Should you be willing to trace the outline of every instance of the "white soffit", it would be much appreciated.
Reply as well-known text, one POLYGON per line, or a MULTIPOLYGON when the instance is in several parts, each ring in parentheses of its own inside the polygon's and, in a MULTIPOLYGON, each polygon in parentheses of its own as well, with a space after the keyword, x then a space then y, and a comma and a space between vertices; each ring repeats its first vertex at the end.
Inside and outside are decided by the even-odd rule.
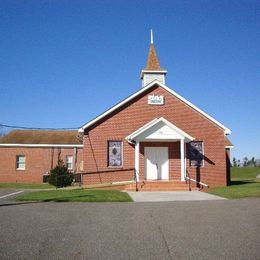
POLYGON ((133 140, 141 141, 146 140, 179 140, 184 139, 189 141, 194 140, 194 138, 176 126, 171 123, 167 120, 165 118, 161 117, 162 118, 157 118, 151 121, 134 132, 125 138, 130 141, 133 140))
POLYGON ((234 148, 233 144, 232 146, 225 146, 226 149, 230 149, 234 148))
POLYGON ((90 126, 97 122, 99 120, 106 116, 134 98, 140 94, 144 92, 156 84, 163 88, 176 97, 195 110, 201 114, 209 120, 213 122, 217 125, 224 130, 225 134, 231 134, 231 130, 222 124, 206 113, 190 102, 169 88, 157 80, 154 80, 154 81, 150 83, 146 86, 142 88, 141 89, 122 101, 117 104, 103 113, 87 123, 81 127, 78 131, 83 133, 85 129, 90 126))

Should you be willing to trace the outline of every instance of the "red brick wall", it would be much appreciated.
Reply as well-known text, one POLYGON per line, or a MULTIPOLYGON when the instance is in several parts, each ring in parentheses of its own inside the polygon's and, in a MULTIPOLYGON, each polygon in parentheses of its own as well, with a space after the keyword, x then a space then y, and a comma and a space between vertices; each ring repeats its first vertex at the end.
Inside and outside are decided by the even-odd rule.
MULTIPOLYGON (((141 127, 155 118, 163 117, 187 133, 195 138, 195 140, 204 142, 204 156, 205 154, 204 166, 199 169, 189 166, 189 161, 187 158, 187 169, 191 177, 195 178, 199 176, 201 181, 213 186, 226 185, 226 162, 224 142, 224 131, 212 122, 161 87, 155 86, 139 96, 130 102, 103 119, 99 121, 88 129, 84 136, 84 147, 83 151, 84 165, 84 171, 107 170, 107 140, 123 140, 123 168, 129 168, 134 167, 134 146, 125 141, 125 137, 141 127), (165 99, 165 105, 158 106, 147 105, 147 94, 163 95, 165 99)), ((168 145, 169 149, 170 164, 170 179, 180 179, 180 155, 179 142, 175 143, 163 144, 151 144, 154 145, 168 145)), ((123 180, 127 178, 131 179, 132 175, 124 176, 119 172, 115 172, 106 177, 110 181, 123 180)), ((141 144, 140 163, 140 169, 142 178, 144 174, 144 163, 143 148, 144 144, 141 144)), ((97 177, 88 177, 88 183, 94 183, 98 182, 97 177)))
MULTIPOLYGON (((58 148, 43 148, 9 147, 0 147, 0 182, 13 182, 36 183, 41 183, 43 180, 43 174, 50 171, 53 162, 53 168, 57 164, 58 156, 58 148), (16 170, 16 155, 25 155, 26 161, 25 170, 16 170)), ((73 155, 73 148, 60 148, 60 158, 66 163, 66 155, 73 155)), ((82 160, 82 148, 78 148, 77 163, 76 167, 79 172, 80 169, 80 163, 82 160)))
POLYGON ((120 171, 121 170, 115 171, 100 172, 95 174, 91 174, 83 175, 83 179, 82 180, 84 184, 89 184, 87 185, 94 184, 98 184, 115 182, 128 181, 133 179, 134 173, 133 169, 128 169, 130 170, 126 170, 120 171))

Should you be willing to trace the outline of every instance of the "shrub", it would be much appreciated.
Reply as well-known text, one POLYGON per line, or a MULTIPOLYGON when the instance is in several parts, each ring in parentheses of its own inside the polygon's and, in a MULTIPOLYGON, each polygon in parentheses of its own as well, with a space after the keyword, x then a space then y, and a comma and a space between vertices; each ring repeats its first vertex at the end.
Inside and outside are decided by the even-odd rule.
POLYGON ((59 160, 57 166, 53 169, 50 171, 49 184, 51 184, 57 187, 64 187, 69 186, 72 184, 73 180, 73 174, 70 172, 69 172, 67 168, 64 164, 62 160, 59 160))

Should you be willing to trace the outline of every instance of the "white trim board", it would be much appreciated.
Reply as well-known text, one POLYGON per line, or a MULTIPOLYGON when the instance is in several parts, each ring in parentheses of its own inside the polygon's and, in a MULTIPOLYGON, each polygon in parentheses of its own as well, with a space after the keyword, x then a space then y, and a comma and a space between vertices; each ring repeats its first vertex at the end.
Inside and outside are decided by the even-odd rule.
POLYGON ((234 148, 233 144, 232 146, 225 146, 226 149, 230 149, 234 148))
POLYGON ((140 79, 143 79, 145 73, 146 74, 167 74, 167 70, 142 70, 140 74, 140 79))
POLYGON ((162 117, 158 118, 156 118, 146 124, 140 128, 133 132, 133 133, 126 137, 126 140, 131 141, 133 140, 140 135, 157 124, 161 122, 162 122, 169 127, 174 131, 178 133, 178 134, 182 137, 178 139, 186 139, 189 141, 195 140, 194 139, 194 138, 176 126, 164 118, 162 117))
POLYGON ((190 102, 174 91, 169 88, 168 87, 157 80, 155 80, 149 84, 122 101, 95 118, 84 125, 78 130, 80 132, 84 132, 85 129, 90 126, 97 122, 99 120, 106 116, 136 97, 137 96, 144 92, 152 87, 157 84, 158 85, 179 99, 209 120, 211 121, 224 130, 225 134, 231 134, 231 130, 222 124, 206 113, 190 102))
POLYGON ((77 148, 75 147, 79 148, 83 148, 83 145, 75 144, 0 144, 0 147, 40 147, 38 148, 45 147, 54 147, 69 148, 77 148))

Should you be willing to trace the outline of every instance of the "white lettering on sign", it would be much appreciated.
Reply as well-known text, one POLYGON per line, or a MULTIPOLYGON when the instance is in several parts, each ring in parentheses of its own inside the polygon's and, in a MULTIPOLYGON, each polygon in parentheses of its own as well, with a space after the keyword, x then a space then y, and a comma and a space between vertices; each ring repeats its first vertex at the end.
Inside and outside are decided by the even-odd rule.
POLYGON ((153 105, 163 105, 164 103, 164 96, 153 95, 149 95, 148 98, 148 104, 153 105))

